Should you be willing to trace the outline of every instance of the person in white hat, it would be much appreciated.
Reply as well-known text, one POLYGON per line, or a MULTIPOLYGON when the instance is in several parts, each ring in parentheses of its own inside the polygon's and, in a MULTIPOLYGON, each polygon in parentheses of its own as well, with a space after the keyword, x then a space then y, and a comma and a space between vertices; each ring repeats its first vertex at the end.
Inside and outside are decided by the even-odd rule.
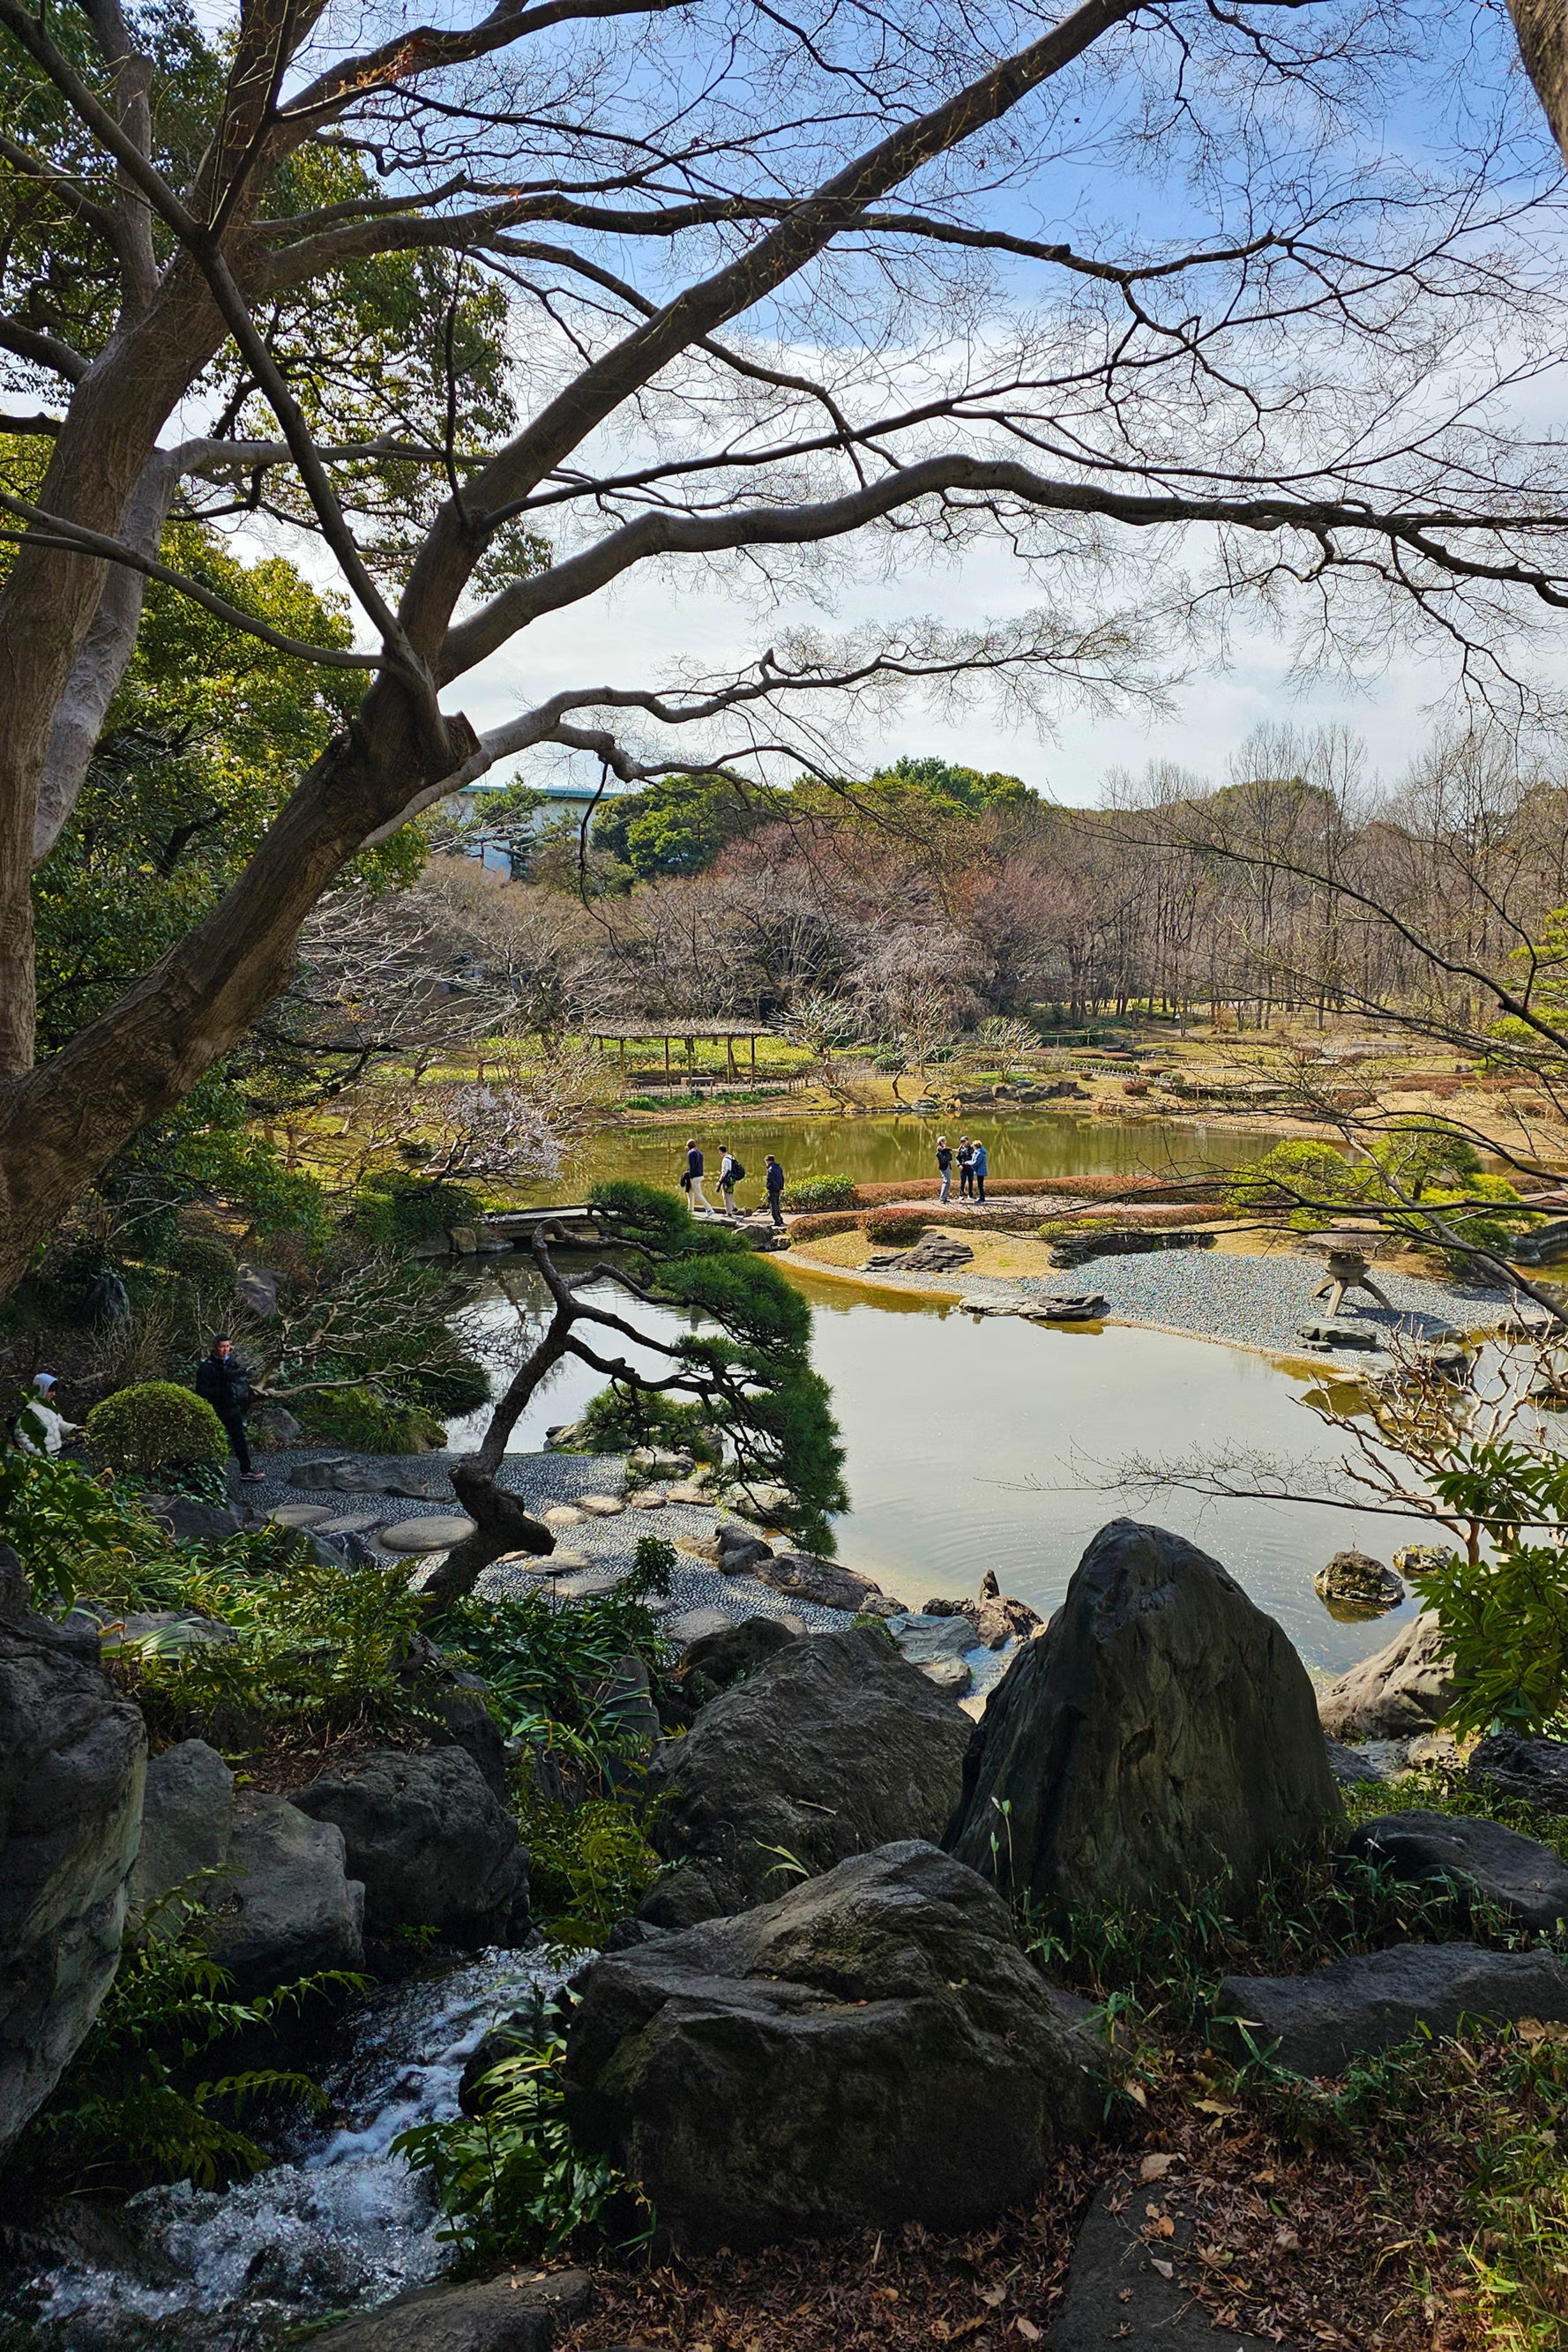
POLYGON ((35 1374, 32 1384, 34 1394, 23 1408, 16 1426, 16 1441, 19 1450, 31 1454, 58 1455, 66 1438, 79 1433, 80 1425, 66 1421, 55 1405, 58 1377, 46 1371, 35 1374))

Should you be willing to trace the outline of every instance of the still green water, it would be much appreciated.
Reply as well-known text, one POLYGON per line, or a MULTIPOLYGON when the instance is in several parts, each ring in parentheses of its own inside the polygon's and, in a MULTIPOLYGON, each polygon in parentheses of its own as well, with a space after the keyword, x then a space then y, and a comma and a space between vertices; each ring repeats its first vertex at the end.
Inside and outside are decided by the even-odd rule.
POLYGON ((530 1202, 579 1200, 593 1182, 618 1176, 673 1187, 684 1165, 687 1136, 698 1138, 715 1173, 721 1147, 730 1144, 749 1171, 739 1195, 742 1206, 761 1202, 763 1157, 773 1151, 795 1182, 834 1173, 871 1183, 933 1175, 936 1135, 966 1132, 987 1144, 990 1190, 1004 1192, 1009 1179, 1065 1177, 1076 1174, 1191 1175, 1208 1168, 1228 1168, 1265 1152, 1278 1138, 1226 1122, 1110 1121, 1026 1109, 965 1112, 963 1122, 884 1114, 863 1117, 790 1118, 773 1113, 725 1119, 722 1108, 692 1113, 689 1125, 598 1129, 570 1159, 557 1180, 534 1185, 524 1197, 530 1202))

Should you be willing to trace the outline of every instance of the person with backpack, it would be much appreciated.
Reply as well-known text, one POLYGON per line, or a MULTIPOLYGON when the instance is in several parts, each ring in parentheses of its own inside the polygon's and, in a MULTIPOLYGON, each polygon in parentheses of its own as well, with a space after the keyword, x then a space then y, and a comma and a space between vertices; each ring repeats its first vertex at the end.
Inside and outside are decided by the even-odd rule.
POLYGON ((702 1181, 705 1171, 705 1157, 694 1138, 688 1142, 686 1169, 680 1180, 682 1188, 687 1193, 689 1207, 700 1207, 706 1211, 709 1206, 702 1191, 702 1181))
POLYGON ((724 1213, 731 1218, 737 1214, 733 1194, 735 1185, 744 1180, 746 1171, 741 1161, 731 1151, 728 1147, 721 1146, 721 1165, 719 1183, 724 1213))
POLYGON ((782 1166, 773 1155, 768 1154, 765 1160, 764 1183, 767 1204, 775 1228, 783 1228, 782 1198, 785 1185, 785 1175, 782 1166))
POLYGON ((938 1136, 936 1150, 936 1163, 940 1179, 940 1202, 944 1204, 950 1201, 952 1161, 953 1157, 952 1149, 944 1136, 938 1136))
POLYGON ((972 1197, 973 1192, 973 1148, 967 1137, 961 1137, 956 1154, 956 1160, 960 1176, 960 1200, 972 1197))
POLYGON ((197 1367, 195 1384, 196 1393, 211 1404, 228 1436, 230 1446, 240 1465, 239 1476, 244 1483, 258 1483, 264 1475, 253 1468, 242 1417, 251 1399, 251 1382, 247 1368, 233 1352, 232 1341, 226 1334, 216 1336, 209 1352, 197 1367))
POLYGON ((977 1202, 984 1205, 985 1199, 985 1182, 988 1171, 988 1154, 984 1143, 976 1140, 972 1149, 972 1171, 977 1202))

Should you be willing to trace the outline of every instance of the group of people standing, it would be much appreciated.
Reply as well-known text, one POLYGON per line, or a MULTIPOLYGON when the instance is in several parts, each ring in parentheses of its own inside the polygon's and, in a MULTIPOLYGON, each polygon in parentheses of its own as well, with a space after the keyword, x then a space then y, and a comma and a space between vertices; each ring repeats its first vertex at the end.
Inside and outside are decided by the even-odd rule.
POLYGON ((941 1135, 937 1140, 936 1161, 940 1181, 940 1202, 946 1204, 951 1199, 952 1172, 955 1164, 959 1173, 961 1199, 972 1198, 981 1204, 984 1202, 988 1160, 987 1149, 983 1142, 961 1137, 955 1152, 945 1137, 941 1135))
MULTIPOLYGON (((705 1153, 694 1138, 688 1142, 685 1169, 679 1181, 691 1208, 710 1209, 703 1190, 706 1164, 705 1153)), ((746 1178, 745 1167, 728 1147, 721 1144, 718 1182, 722 1213, 732 1218, 738 1214, 734 1198, 735 1187, 746 1178)), ((782 1200, 785 1185, 784 1171, 775 1157, 770 1153, 765 1160, 763 1181, 767 1206, 775 1227, 783 1227, 782 1200)))

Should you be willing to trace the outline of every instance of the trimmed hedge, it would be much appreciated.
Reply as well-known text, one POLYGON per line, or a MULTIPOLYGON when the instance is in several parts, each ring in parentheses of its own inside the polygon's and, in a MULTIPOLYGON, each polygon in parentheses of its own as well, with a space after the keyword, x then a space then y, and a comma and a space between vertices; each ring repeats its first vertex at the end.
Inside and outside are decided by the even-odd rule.
POLYGON ((856 1209, 792 1218, 789 1229, 791 1241, 808 1241, 859 1227, 864 1223, 863 1213, 856 1209))
MULTIPOLYGON (((1078 1175, 1051 1178, 1017 1179, 991 1172, 986 1181, 999 1195, 1030 1199, 1051 1197, 1064 1200, 1143 1200, 1173 1203, 1213 1202, 1222 1199, 1226 1181, 1218 1176, 1170 1181, 1113 1175, 1078 1175)), ((856 1202, 860 1207, 872 1208, 887 1202, 938 1199, 941 1181, 933 1176, 892 1182, 862 1183, 856 1187, 856 1202)))
POLYGON ((189 1389, 169 1381, 134 1384, 104 1398, 90 1410, 85 1427, 86 1443, 94 1455, 110 1466, 153 1479, 168 1468, 185 1469, 203 1463, 226 1463, 229 1447, 226 1434, 213 1407, 189 1389))
POLYGON ((858 1204, 858 1189, 852 1178, 840 1174, 831 1174, 805 1180, 787 1187, 786 1196, 792 1210, 809 1213, 840 1211, 853 1208, 858 1204))

